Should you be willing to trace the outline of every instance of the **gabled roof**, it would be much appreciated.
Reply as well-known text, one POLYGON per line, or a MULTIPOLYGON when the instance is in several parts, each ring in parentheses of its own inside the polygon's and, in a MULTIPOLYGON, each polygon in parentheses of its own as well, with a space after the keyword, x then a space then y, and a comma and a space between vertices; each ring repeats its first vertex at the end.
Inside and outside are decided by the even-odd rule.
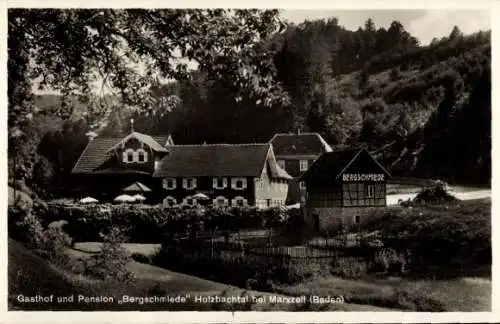
POLYGON ((293 133, 287 134, 283 133, 279 133, 274 135, 270 142, 273 146, 276 155, 319 155, 325 152, 331 152, 332 150, 329 144, 323 139, 319 133, 303 133, 297 134, 293 133))
POLYGON ((134 182, 134 183, 128 186, 121 191, 125 192, 151 192, 151 189, 140 182, 134 182))
MULTIPOLYGON (((107 152, 119 143, 124 138, 120 137, 101 137, 97 136, 87 144, 87 146, 84 150, 72 171, 72 173, 125 173, 126 170, 118 169, 101 169, 102 166, 112 158, 107 152)), ((151 137, 159 146, 161 142, 166 144, 170 135, 159 135, 151 137)))
POLYGON ((294 178, 288 174, 284 169, 279 166, 275 159, 268 159, 269 171, 270 169, 271 176, 275 178, 287 179, 289 180, 294 178))
MULTIPOLYGON (((123 145, 129 140, 133 138, 134 138, 150 147, 153 150, 157 152, 168 152, 164 145, 159 144, 154 138, 148 135, 136 132, 132 132, 109 149, 108 152, 113 150, 117 148, 121 145, 123 145)), ((166 144, 166 139, 165 142, 166 144)))
POLYGON ((375 164, 386 176, 390 176, 390 174, 366 149, 350 149, 341 151, 329 152, 322 154, 301 177, 301 181, 314 178, 333 181, 336 180, 362 155, 368 156, 375 164))
POLYGON ((169 154, 163 158, 153 176, 156 177, 191 177, 214 176, 239 176, 260 177, 266 161, 268 160, 268 153, 271 148, 271 144, 206 144, 202 145, 175 145, 169 148, 169 154))

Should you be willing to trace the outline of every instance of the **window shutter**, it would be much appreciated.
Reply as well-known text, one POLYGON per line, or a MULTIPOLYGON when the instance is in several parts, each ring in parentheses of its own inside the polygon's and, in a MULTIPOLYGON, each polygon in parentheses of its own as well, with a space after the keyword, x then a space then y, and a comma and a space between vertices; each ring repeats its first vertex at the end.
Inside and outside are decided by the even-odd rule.
POLYGON ((227 178, 223 178, 223 187, 226 188, 227 188, 228 184, 227 178))
POLYGON ((187 188, 187 179, 183 178, 182 188, 185 189, 187 188))
POLYGON ((217 189, 217 178, 214 177, 213 180, 213 188, 216 189, 217 189))
POLYGON ((193 178, 193 188, 196 188, 197 186, 197 179, 195 178, 193 178))

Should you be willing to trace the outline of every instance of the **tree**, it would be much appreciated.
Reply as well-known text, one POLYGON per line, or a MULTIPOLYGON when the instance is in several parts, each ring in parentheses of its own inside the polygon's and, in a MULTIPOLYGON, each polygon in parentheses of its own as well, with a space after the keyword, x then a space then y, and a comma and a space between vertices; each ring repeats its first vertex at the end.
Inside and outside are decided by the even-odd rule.
POLYGON ((189 77, 187 63, 180 61, 179 56, 198 63, 199 69, 208 73, 230 89, 236 98, 243 95, 249 95, 269 106, 277 102, 286 103, 288 98, 273 78, 275 71, 270 53, 262 44, 270 35, 283 29, 284 25, 279 18, 277 10, 168 10, 138 9, 129 10, 107 9, 10 9, 8 13, 8 54, 9 156, 15 156, 30 138, 27 132, 34 114, 41 113, 32 105, 33 97, 32 88, 33 80, 40 80, 39 88, 59 91, 63 97, 62 103, 53 110, 41 112, 66 118, 72 114, 70 100, 74 95, 89 108, 86 114, 88 125, 95 128, 102 127, 111 112, 102 96, 96 95, 96 81, 119 98, 120 106, 143 114, 164 113, 172 109, 169 102, 151 95, 150 87, 157 79, 184 79, 189 77))
POLYGON ((458 39, 463 37, 463 35, 458 26, 455 25, 452 30, 449 36, 449 39, 452 40, 458 39))
POLYGON ((390 80, 392 81, 396 81, 401 77, 401 73, 399 69, 400 68, 394 67, 396 68, 391 69, 390 74, 390 80))
POLYGON ((360 71, 358 80, 360 89, 363 89, 367 88, 369 84, 369 74, 367 69, 365 68, 360 71))

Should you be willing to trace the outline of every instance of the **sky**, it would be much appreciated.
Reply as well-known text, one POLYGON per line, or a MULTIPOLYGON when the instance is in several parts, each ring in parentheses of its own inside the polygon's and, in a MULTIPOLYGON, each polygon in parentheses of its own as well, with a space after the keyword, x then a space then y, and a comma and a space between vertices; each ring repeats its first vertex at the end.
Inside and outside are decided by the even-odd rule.
POLYGON ((435 37, 440 37, 448 35, 456 24, 464 34, 469 34, 481 30, 486 30, 491 29, 491 19, 489 10, 457 10, 433 9, 431 10, 283 10, 282 17, 289 21, 297 24, 302 22, 307 19, 311 20, 324 18, 337 17, 339 21, 339 25, 351 30, 355 30, 364 24, 368 18, 372 18, 377 27, 388 27, 392 21, 396 20, 400 21, 407 31, 413 36, 419 39, 422 45, 426 45, 435 37))

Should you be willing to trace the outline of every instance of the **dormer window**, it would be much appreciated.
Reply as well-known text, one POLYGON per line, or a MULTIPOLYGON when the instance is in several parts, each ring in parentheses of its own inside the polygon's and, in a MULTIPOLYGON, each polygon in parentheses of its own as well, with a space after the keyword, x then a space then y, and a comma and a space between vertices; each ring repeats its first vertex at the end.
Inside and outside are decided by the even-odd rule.
POLYGON ((123 153, 123 162, 126 163, 133 163, 134 161, 134 150, 130 149, 126 149, 123 153))
POLYGON ((145 156, 144 152, 138 152, 138 161, 141 162, 145 162, 145 156))

